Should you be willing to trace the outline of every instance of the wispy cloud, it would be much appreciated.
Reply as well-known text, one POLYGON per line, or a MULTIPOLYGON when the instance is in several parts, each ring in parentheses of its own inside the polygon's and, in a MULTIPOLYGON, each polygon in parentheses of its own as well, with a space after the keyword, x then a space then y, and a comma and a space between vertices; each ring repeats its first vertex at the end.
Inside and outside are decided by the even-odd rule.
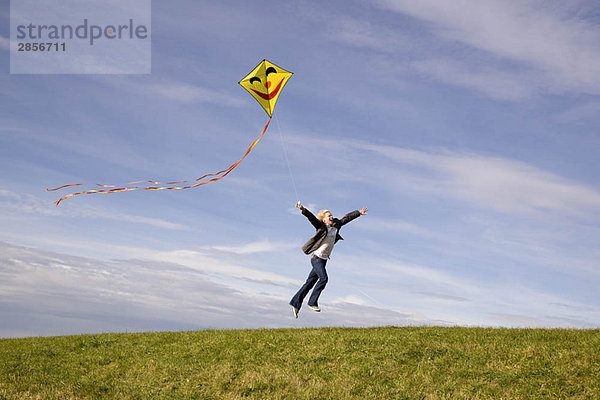
POLYGON ((5 212, 8 211, 13 212, 48 216, 82 218, 86 218, 112 220, 126 222, 151 226, 159 228, 178 230, 190 230, 188 226, 181 224, 168 221, 162 219, 143 216, 133 215, 104 210, 96 207, 86 206, 81 206, 76 209, 64 208, 58 208, 52 203, 30 194, 22 194, 4 189, 0 189, 0 204, 5 212))
POLYGON ((532 94, 531 86, 539 80, 534 72, 516 73, 512 71, 503 70, 493 66, 484 66, 476 65, 448 58, 432 58, 411 63, 412 68, 419 72, 438 79, 441 81, 456 85, 463 86, 494 98, 502 100, 519 100, 527 97, 532 94))
POLYGON ((557 175, 539 169, 523 162, 493 157, 483 157, 475 155, 450 155, 439 157, 437 161, 440 166, 440 171, 446 173, 449 177, 449 183, 455 195, 467 198, 482 204, 489 204, 503 211, 528 213, 532 212, 552 210, 564 212, 575 215, 585 214, 590 208, 595 209, 600 207, 600 193, 593 189, 582 184, 570 181, 557 175))
POLYGON ((170 100, 174 100, 184 102, 197 102, 210 103, 227 106, 238 107, 244 107, 247 103, 241 100, 239 96, 231 96, 217 90, 205 88, 189 84, 177 82, 161 83, 146 85, 138 89, 145 91, 149 91, 166 98, 170 100))
POLYGON ((314 138, 301 137, 290 137, 290 141, 297 145, 296 150, 300 151, 303 146, 307 146, 306 150, 317 147, 328 148, 345 157, 340 157, 332 178, 343 180, 360 180, 371 185, 380 185, 388 191, 397 189, 413 191, 425 191, 442 196, 471 201, 481 207, 517 214, 536 214, 542 211, 554 211, 572 215, 584 215, 600 207, 600 192, 582 183, 574 182, 553 173, 545 171, 525 162, 481 154, 456 152, 448 150, 425 151, 386 145, 378 145, 356 140, 345 140, 314 138), (385 175, 385 181, 378 178, 385 175), (354 165, 362 165, 358 170, 354 165))
MULTIPOLYGON (((578 4, 568 4, 556 2, 551 6, 540 7, 537 1, 497 1, 476 2, 465 0, 450 2, 430 0, 416 2, 389 0, 379 0, 375 3, 385 9, 405 14, 429 22, 433 33, 443 40, 461 43, 470 48, 477 49, 497 58, 520 63, 521 67, 529 68, 543 77, 537 89, 541 90, 543 85, 551 92, 573 91, 592 93, 600 93, 600 55, 597 50, 597 44, 600 38, 600 31, 597 26, 582 17, 586 11, 578 4)), ((490 84, 493 80, 477 82, 463 79, 463 74, 455 71, 454 76, 437 74, 439 78, 451 81, 459 75, 456 84, 481 85, 490 84)), ((522 70, 506 67, 503 81, 511 83, 510 74, 520 75, 522 70)), ((436 72, 430 65, 429 71, 436 72)))
POLYGON ((380 268, 414 278, 426 283, 420 287, 433 287, 430 285, 437 285, 441 287, 449 288, 450 287, 460 293, 474 297, 482 292, 477 282, 468 281, 463 278, 444 271, 421 265, 417 265, 406 263, 399 261, 391 261, 379 260, 378 264, 380 268))
MULTIPOLYGON (((376 24, 365 18, 329 14, 327 21, 327 38, 350 46, 379 53, 381 59, 387 59, 394 66, 387 71, 397 77, 404 76, 411 71, 452 85, 464 87, 494 98, 504 100, 522 100, 538 94, 571 92, 600 94, 600 55, 597 50, 597 44, 600 39, 600 29, 585 18, 587 9, 579 4, 553 3, 551 7, 540 7, 536 1, 497 1, 476 2, 465 0, 452 3, 434 0, 414 2, 398 0, 376 0, 373 4, 387 12, 392 11, 427 22, 421 26, 401 29, 390 24, 376 24)), ((381 66, 381 61, 373 60, 381 66)))
POLYGON ((367 20, 358 19, 347 16, 342 16, 332 15, 327 18, 327 24, 323 25, 327 27, 327 33, 329 38, 351 46, 375 50, 384 53, 395 53, 399 51, 411 49, 413 46, 410 38, 406 35, 387 27, 375 24, 367 20))
POLYGON ((600 102, 594 101, 587 103, 578 105, 556 115, 555 118, 558 122, 567 123, 571 123, 594 119, 600 114, 600 102))
POLYGON ((3 322, 0 328, 0 337, 43 335, 56 335, 107 332, 205 329, 210 328, 251 328, 309 326, 364 326, 425 324, 429 321, 416 320, 410 315, 361 304, 360 300, 352 297, 338 300, 328 308, 326 317, 315 313, 303 313, 301 319, 296 320, 292 317, 286 298, 240 290, 217 282, 209 276, 180 264, 176 260, 162 261, 137 260, 102 261, 10 245, 0 242, 0 250, 4 256, 0 261, 0 270, 3 276, 0 286, 0 317, 3 322))
POLYGON ((125 76, 118 79, 102 77, 93 79, 115 88, 126 88, 137 93, 154 96, 170 101, 177 101, 183 103, 209 103, 222 106, 237 107, 245 107, 248 103, 239 96, 233 96, 219 90, 179 81, 156 78, 149 81, 125 76))
POLYGON ((427 237, 438 236, 430 230, 412 223, 396 219, 387 219, 369 216, 369 218, 364 220, 355 228, 358 229, 380 232, 400 232, 427 237))
POLYGON ((522 326, 534 328, 548 327, 548 323, 538 318, 535 318, 524 315, 505 313, 490 313, 490 316, 497 319, 502 323, 510 327, 524 327, 522 326))
POLYGON ((280 274, 260 270, 233 263, 229 261, 220 259, 214 256, 212 252, 183 249, 178 250, 159 252, 146 251, 143 258, 156 261, 176 263, 185 267, 205 273, 214 274, 231 279, 244 280, 270 284, 286 287, 293 287, 299 285, 299 281, 280 274))
POLYGON ((271 252, 291 249, 297 247, 297 245, 293 243, 277 243, 265 240, 245 244, 241 246, 221 246, 203 247, 196 249, 200 251, 207 252, 228 253, 240 255, 271 252))
POLYGON ((488 277, 477 276, 471 272, 450 271, 429 266, 405 262, 398 258, 364 257, 344 258, 343 263, 345 269, 359 277, 364 269, 364 265, 370 265, 368 279, 348 281, 346 290, 350 292, 354 288, 365 297, 355 299, 356 295, 346 294, 347 300, 378 305, 384 303, 390 308, 400 307, 404 310, 418 310, 426 315, 428 320, 439 320, 452 324, 490 326, 555 327, 565 326, 592 327, 598 324, 600 308, 591 306, 594 302, 587 303, 563 296, 550 290, 538 290, 526 283, 520 284, 511 279, 500 279, 492 280, 488 277), (507 319, 503 314, 523 315, 524 319, 507 319), (367 293, 376 293, 377 300, 367 293), (561 304, 560 310, 555 304, 561 304))
POLYGON ((5 50, 10 50, 10 39, 4 37, 0 35, 0 49, 5 50))
POLYGON ((365 305, 365 300, 357 296, 355 296, 349 295, 344 297, 332 299, 331 302, 333 304, 347 303, 352 304, 361 305, 365 305))

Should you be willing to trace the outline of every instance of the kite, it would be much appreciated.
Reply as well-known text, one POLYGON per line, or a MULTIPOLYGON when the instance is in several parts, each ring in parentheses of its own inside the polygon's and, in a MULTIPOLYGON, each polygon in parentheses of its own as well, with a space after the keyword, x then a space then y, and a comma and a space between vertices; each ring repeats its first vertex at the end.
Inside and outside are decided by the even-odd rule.
MULTIPOLYGON (((58 206, 63 200, 83 194, 114 193, 137 190, 180 190, 193 188, 215 182, 225 177, 235 169, 258 143, 265 133, 271 121, 274 108, 284 86, 293 74, 266 60, 263 60, 247 75, 239 82, 258 102, 269 116, 267 123, 240 159, 227 168, 215 173, 210 173, 192 180, 161 182, 154 180, 144 180, 129 182, 121 186, 101 184, 95 185, 105 189, 91 189, 69 194, 62 197, 54 202, 58 206), (159 186, 128 186, 147 182, 159 186)), ((49 191, 54 191, 69 187, 86 185, 86 183, 74 183, 60 186, 52 189, 45 188, 49 191)))
POLYGON ((281 91, 291 76, 291 72, 285 70, 266 60, 263 60, 245 77, 238 83, 243 87, 255 98, 271 118, 276 103, 281 91))

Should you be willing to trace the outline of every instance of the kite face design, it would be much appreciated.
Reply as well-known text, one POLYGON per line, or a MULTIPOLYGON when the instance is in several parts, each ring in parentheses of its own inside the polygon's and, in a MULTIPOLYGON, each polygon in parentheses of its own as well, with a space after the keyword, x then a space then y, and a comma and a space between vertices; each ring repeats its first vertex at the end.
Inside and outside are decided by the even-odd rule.
POLYGON ((291 76, 293 74, 266 60, 263 60, 245 77, 238 83, 243 87, 255 98, 271 118, 276 103, 281 91, 291 76))

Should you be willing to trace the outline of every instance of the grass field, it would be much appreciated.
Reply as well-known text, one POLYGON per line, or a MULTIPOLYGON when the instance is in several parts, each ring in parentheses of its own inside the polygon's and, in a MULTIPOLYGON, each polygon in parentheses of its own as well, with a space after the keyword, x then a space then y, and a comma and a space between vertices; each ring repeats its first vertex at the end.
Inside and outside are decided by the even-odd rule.
POLYGON ((0 399, 365 399, 600 399, 600 330, 485 329, 481 328, 443 328, 433 327, 401 328, 388 327, 359 329, 343 328, 210 331, 170 333, 110 334, 0 340, 0 399))

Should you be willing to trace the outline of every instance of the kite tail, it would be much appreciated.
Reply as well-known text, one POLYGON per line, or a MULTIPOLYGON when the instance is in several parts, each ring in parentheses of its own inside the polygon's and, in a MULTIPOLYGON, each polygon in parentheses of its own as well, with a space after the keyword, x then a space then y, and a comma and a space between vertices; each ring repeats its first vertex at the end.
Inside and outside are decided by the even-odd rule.
MULTIPOLYGON (((198 182, 194 184, 185 186, 163 186, 159 187, 155 186, 141 187, 120 187, 112 185, 96 184, 99 186, 113 189, 93 190, 87 190, 66 195, 54 202, 58 206, 64 200, 83 194, 114 193, 137 190, 180 190, 193 188, 208 184, 222 179, 234 170, 245 158, 258 143, 265 133, 271 121, 270 117, 259 135, 252 143, 241 158, 224 170, 214 173, 206 174, 194 180, 166 182, 167 185, 186 183, 198 182), (213 177, 213 178, 203 182, 199 182, 208 177, 213 177)), ((55 191, 67 187, 84 185, 86 183, 79 183, 64 185, 53 189, 45 188, 49 191, 55 191)), ((141 181, 129 182, 128 185, 144 182, 149 182, 155 184, 161 184, 161 182, 149 180, 143 180, 141 181)))
POLYGON ((77 183, 75 184, 69 184, 65 185, 55 188, 49 189, 51 188, 46 188, 47 191, 54 191, 67 187, 76 186, 85 185, 85 183, 77 183))

